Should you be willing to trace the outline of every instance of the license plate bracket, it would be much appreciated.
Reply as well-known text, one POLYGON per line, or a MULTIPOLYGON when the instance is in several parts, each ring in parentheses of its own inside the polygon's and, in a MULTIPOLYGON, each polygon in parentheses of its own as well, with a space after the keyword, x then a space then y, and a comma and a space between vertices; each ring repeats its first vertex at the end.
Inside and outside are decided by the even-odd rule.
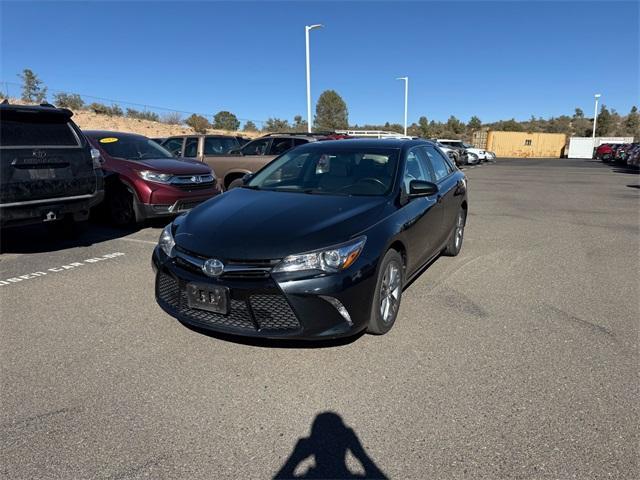
POLYGON ((226 287, 207 284, 189 283, 186 285, 187 303, 189 308, 198 309, 226 315, 229 313, 229 289, 226 287))

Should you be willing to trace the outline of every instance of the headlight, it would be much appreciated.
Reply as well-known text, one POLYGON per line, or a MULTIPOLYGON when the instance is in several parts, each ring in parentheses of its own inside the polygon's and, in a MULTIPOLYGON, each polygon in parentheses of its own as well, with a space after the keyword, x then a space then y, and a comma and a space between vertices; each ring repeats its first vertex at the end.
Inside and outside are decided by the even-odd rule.
POLYGON ((169 183, 174 176, 170 174, 155 172, 146 170, 144 171, 138 171, 139 176, 145 180, 160 183, 169 183))
POLYGON ((275 272, 284 272, 307 271, 317 270, 332 273, 344 270, 353 264, 360 254, 366 241, 366 236, 362 236, 348 242, 338 245, 315 251, 302 254, 288 256, 272 269, 275 272))
POLYGON ((173 255, 173 250, 175 243, 172 233, 172 224, 168 224, 163 230, 160 236, 158 244, 162 250, 167 256, 172 257, 173 255))

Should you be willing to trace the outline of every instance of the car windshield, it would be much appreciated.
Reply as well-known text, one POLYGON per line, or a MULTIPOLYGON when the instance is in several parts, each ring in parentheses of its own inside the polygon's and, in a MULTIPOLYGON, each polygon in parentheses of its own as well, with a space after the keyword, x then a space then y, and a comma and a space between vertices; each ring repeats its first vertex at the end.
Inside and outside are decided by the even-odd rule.
POLYGON ((347 149, 343 148, 332 148, 295 149, 283 155, 268 165, 255 176, 244 188, 305 193, 310 194, 352 195, 362 195, 381 196, 387 194, 392 188, 395 178, 398 160, 398 149, 347 149))
POLYGON ((99 144, 110 156, 122 158, 129 160, 139 160, 165 158, 173 158, 172 154, 159 144, 152 140, 142 136, 121 136, 106 134, 101 136, 93 137, 99 144))

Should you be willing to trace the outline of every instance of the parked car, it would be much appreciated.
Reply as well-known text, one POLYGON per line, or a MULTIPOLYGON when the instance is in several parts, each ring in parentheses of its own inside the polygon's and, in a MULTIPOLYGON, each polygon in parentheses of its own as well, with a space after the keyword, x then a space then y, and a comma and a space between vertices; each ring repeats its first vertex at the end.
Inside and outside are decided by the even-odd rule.
POLYGON ((611 160, 613 156, 613 145, 604 143, 598 146, 595 153, 595 158, 604 162, 611 160))
POLYGON ((432 142, 442 151, 454 162, 456 166, 460 166, 464 164, 463 160, 458 149, 452 148, 445 145, 439 143, 435 140, 429 140, 432 142))
POLYGON ((92 207, 102 201, 104 195, 103 176, 98 149, 93 149, 72 119, 73 112, 47 104, 39 106, 27 106, 2 103, 0 107, 0 221, 1 227, 56 221, 71 225, 88 219, 92 207))
POLYGON ((116 225, 125 225, 140 222, 148 218, 170 216, 185 212, 202 202, 220 193, 214 174, 210 168, 198 161, 174 158, 170 152, 149 138, 137 134, 103 131, 84 131, 89 140, 100 152, 104 160, 103 168, 105 172, 106 195, 105 204, 106 212, 116 225))
POLYGON ((477 148, 472 145, 468 144, 461 140, 443 139, 437 139, 438 142, 447 146, 451 148, 455 148, 459 150, 464 150, 465 152, 472 153, 477 156, 480 161, 494 160, 496 157, 495 153, 478 148, 477 148))
POLYGON ((239 148, 242 145, 237 136, 210 134, 197 134, 193 135, 182 135, 167 137, 161 143, 164 147, 177 157, 196 159, 202 162, 206 161, 206 157, 227 155, 231 150, 239 148))
POLYGON ((156 273, 155 299, 166 312, 185 323, 212 330, 250 336, 279 338, 322 339, 349 336, 364 330, 379 335, 390 330, 396 319, 403 289, 428 263, 441 254, 456 256, 461 250, 468 209, 466 176, 432 143, 422 140, 357 140, 312 142, 285 153, 253 175, 245 177, 244 184, 178 218, 164 229, 151 259, 156 273))
POLYGON ((628 153, 627 161, 627 165, 634 167, 640 167, 640 143, 636 142, 637 143, 632 143, 628 153))
POLYGON ((240 147, 233 149, 225 155, 204 156, 202 160, 211 167, 220 181, 222 188, 228 190, 241 185, 243 176, 257 171, 276 157, 297 146, 327 138, 327 134, 281 133, 276 134, 269 134, 251 141, 240 147))

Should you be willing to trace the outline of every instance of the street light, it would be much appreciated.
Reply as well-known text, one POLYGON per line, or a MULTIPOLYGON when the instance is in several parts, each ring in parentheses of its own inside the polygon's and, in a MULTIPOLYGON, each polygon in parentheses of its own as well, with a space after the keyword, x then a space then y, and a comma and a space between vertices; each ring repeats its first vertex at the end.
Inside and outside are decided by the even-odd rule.
POLYGON ((308 133, 311 133, 311 103, 310 80, 310 65, 309 32, 314 29, 324 27, 320 24, 313 24, 315 25, 305 26, 306 55, 306 75, 307 97, 307 111, 308 133))
POLYGON ((407 77, 400 77, 396 79, 399 80, 404 80, 405 82, 405 91, 404 112, 404 134, 406 137, 407 133, 407 124, 408 102, 408 86, 409 78, 407 77))
POLYGON ((598 110, 598 99, 602 96, 599 93, 594 95, 595 100, 594 117, 593 127, 592 140, 592 148, 594 149, 596 148, 595 141, 596 129, 598 110))

